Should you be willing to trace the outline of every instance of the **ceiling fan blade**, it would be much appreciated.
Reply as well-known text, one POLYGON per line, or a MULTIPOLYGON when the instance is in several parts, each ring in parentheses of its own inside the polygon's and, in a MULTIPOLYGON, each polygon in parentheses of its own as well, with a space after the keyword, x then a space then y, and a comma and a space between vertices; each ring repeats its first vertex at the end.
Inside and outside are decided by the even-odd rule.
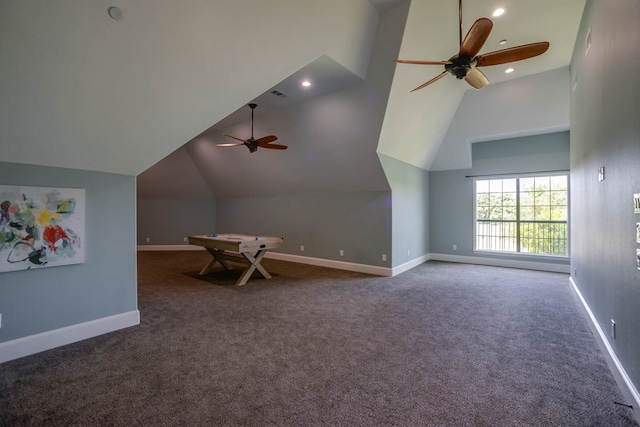
POLYGON ((258 139, 255 141, 258 145, 262 147, 263 146, 277 140, 278 139, 277 136, 273 135, 269 135, 269 136, 262 137, 258 139))
POLYGON ((465 80, 469 85, 478 90, 488 85, 489 82, 486 76, 481 71, 476 68, 472 68, 465 77, 465 80))
POLYGON ((492 21, 487 18, 481 18, 476 20, 467 34, 460 47, 459 56, 467 56, 471 58, 475 57, 486 41, 492 29, 493 25, 492 21))
POLYGON ((219 147, 224 147, 239 146, 244 145, 244 143, 220 143, 218 144, 215 145, 219 147))
POLYGON ((413 64, 424 65, 447 65, 453 63, 450 61, 432 61, 410 60, 401 60, 397 59, 399 60, 394 60, 394 62, 399 63, 413 64))
POLYGON ((413 92, 423 88, 431 84, 445 76, 445 75, 449 72, 445 71, 443 72, 434 78, 419 86, 412 90, 411 92, 413 92))
POLYGON ((233 136, 227 134, 223 134, 223 135, 233 139, 237 139, 235 140, 242 141, 244 143, 246 140, 233 136))
POLYGON ((504 64, 534 57, 546 52, 549 47, 549 42, 539 42, 530 44, 518 46, 502 50, 491 52, 477 57, 478 61, 476 66, 488 66, 504 64))
POLYGON ((283 150, 288 148, 288 146, 277 144, 267 144, 263 145, 260 145, 260 148, 273 149, 283 150))

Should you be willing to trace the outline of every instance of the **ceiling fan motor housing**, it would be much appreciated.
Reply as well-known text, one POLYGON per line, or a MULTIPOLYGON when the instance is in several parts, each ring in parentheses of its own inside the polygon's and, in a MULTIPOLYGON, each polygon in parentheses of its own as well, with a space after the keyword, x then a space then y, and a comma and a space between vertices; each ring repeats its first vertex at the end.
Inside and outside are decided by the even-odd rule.
POLYGON ((245 141, 245 145, 248 147, 250 152, 252 153, 256 151, 257 151, 258 146, 258 142, 252 137, 248 139, 245 141))
POLYGON ((477 60, 473 61, 471 57, 464 55, 455 55, 448 60, 452 63, 445 65, 445 70, 452 74, 458 79, 464 79, 468 73, 477 62, 477 60))

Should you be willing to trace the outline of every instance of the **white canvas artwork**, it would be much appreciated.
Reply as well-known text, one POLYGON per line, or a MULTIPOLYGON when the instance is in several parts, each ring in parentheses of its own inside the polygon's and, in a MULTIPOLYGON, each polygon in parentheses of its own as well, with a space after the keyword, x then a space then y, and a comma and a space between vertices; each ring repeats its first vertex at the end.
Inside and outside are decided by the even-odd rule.
POLYGON ((57 188, 5 185, 0 185, 0 272, 4 272, 83 263, 84 258, 85 208, 85 189, 57 188))

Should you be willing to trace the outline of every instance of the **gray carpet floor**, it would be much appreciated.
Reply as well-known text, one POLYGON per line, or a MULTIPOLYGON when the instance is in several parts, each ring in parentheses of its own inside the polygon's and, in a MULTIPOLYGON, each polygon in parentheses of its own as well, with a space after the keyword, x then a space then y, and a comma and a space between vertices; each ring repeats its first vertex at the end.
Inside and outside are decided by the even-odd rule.
POLYGON ((115 426, 200 425, 221 426, 636 426, 629 409, 614 403, 623 399, 564 274, 430 261, 398 276, 389 278, 272 260, 262 262, 274 277, 268 281, 256 275, 244 287, 233 286, 241 271, 216 271, 200 278, 198 272, 208 259, 208 253, 198 252, 144 252, 138 253, 140 325, 2 364, 0 368, 0 426, 111 425, 115 426))

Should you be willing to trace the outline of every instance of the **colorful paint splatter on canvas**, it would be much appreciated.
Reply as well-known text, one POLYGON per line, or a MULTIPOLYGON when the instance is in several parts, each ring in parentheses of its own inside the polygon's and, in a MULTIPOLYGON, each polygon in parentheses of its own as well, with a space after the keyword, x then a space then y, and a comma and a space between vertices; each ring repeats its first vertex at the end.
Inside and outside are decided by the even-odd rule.
POLYGON ((82 263, 84 262, 84 246, 85 189, 79 189, 16 186, 0 185, 0 272, 12 271, 82 263))

